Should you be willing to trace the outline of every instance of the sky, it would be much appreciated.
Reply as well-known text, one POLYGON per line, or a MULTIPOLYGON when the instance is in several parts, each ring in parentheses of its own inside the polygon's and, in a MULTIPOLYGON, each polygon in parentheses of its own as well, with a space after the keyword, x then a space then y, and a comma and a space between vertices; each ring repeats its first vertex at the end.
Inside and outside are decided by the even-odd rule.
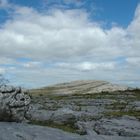
POLYGON ((65 82, 77 80, 103 80, 118 84, 136 87, 140 87, 140 0, 0 0, 0 74, 3 74, 12 84, 29 88, 34 88, 41 87, 62 82, 65 82))

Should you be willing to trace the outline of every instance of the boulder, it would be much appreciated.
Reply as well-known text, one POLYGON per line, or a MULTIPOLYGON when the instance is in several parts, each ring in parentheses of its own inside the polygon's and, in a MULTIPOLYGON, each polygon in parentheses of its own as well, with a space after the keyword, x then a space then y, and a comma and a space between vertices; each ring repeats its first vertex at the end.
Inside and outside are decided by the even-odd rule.
POLYGON ((31 122, 35 121, 33 122, 38 122, 36 121, 40 122, 44 122, 45 123, 50 121, 54 112, 55 111, 51 111, 43 109, 41 105, 39 104, 31 104, 27 112, 26 111, 26 116, 29 121, 31 122))
POLYGON ((134 117, 126 116, 124 116, 119 118, 115 118, 109 119, 103 118, 96 122, 94 126, 94 129, 98 134, 103 135, 112 135, 116 136, 133 137, 140 137, 140 122, 134 117))
POLYGON ((16 87, 4 85, 0 87, 0 121, 13 121, 20 122, 26 120, 25 117, 26 119, 25 115, 26 117, 26 112, 28 109, 30 102, 30 98, 26 93, 25 95, 25 91, 23 91, 20 87, 16 87))
POLYGON ((53 114, 51 118, 51 119, 54 123, 61 124, 73 124, 77 121, 76 120, 75 112, 71 110, 68 108, 63 108, 59 109, 53 113, 53 114))

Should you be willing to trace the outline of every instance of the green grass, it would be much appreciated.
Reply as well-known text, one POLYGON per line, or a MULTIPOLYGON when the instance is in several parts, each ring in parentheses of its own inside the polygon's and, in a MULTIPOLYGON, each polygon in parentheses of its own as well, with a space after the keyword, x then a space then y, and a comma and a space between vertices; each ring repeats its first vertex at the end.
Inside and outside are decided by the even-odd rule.
POLYGON ((127 102, 125 103, 126 102, 122 103, 118 101, 113 103, 109 105, 106 105, 105 107, 106 109, 119 110, 124 110, 125 109, 127 104, 129 104, 127 102))
POLYGON ((134 90, 135 95, 137 100, 140 100, 140 90, 139 89, 135 89, 137 90, 134 90))
POLYGON ((73 94, 65 95, 58 95, 52 94, 57 92, 57 89, 61 89, 62 88, 52 87, 47 87, 49 88, 41 89, 31 90, 30 89, 29 94, 34 97, 45 98, 43 97, 48 98, 52 100, 65 100, 74 98, 75 99, 82 99, 80 98, 89 99, 121 99, 123 94, 124 98, 128 100, 137 100, 135 99, 140 100, 140 89, 138 89, 123 91, 108 92, 94 93, 82 94, 87 92, 81 91, 78 92, 78 91, 73 94), (134 95, 136 97, 130 97, 130 95, 134 95))
POLYGON ((76 133, 77 131, 77 127, 75 127, 74 123, 70 122, 71 123, 59 124, 55 123, 51 121, 45 121, 31 120, 29 124, 39 125, 42 126, 46 126, 54 128, 57 128, 67 132, 76 133))
POLYGON ((140 92, 138 89, 137 91, 135 90, 133 91, 128 92, 126 91, 121 92, 123 91, 108 92, 96 93, 81 94, 78 92, 74 94, 68 95, 48 95, 47 97, 52 100, 62 100, 77 99, 120 99, 124 98, 126 100, 140 100, 140 92), (135 97, 133 97, 129 95, 133 95, 135 97))
POLYGON ((106 112, 103 114, 107 117, 120 117, 125 115, 137 117, 135 118, 140 119, 140 111, 135 111, 131 110, 129 111, 118 111, 106 112))

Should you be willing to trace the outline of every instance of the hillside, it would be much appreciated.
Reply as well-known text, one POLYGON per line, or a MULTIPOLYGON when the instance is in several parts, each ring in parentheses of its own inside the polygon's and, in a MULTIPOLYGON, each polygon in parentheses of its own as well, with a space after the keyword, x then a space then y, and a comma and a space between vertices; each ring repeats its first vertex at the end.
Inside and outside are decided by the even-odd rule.
POLYGON ((51 94, 49 93, 54 94, 79 94, 77 93, 81 94, 85 94, 94 93, 105 92, 122 91, 127 90, 128 88, 128 87, 115 84, 112 84, 108 82, 104 81, 88 80, 84 80, 82 81, 74 81, 67 83, 62 83, 51 86, 45 87, 38 89, 31 90, 31 92, 35 94, 42 93, 51 94))

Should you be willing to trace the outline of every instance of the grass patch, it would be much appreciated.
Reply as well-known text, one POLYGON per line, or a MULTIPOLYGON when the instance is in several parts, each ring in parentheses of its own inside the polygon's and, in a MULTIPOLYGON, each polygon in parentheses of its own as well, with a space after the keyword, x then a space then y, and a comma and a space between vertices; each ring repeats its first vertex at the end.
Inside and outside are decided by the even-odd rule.
POLYGON ((75 127, 74 123, 70 123, 60 124, 55 123, 51 121, 44 121, 32 120, 28 123, 31 124, 43 126, 46 126, 54 128, 60 129, 64 131, 72 133, 76 133, 77 131, 77 127, 75 127))
POLYGON ((127 103, 123 102, 125 103, 118 102, 116 102, 109 105, 106 105, 105 108, 108 109, 116 110, 120 110, 120 111, 125 109, 127 104, 129 103, 125 102, 127 103))
POLYGON ((61 100, 78 99, 83 99, 81 98, 88 99, 118 99, 133 100, 131 101, 136 100, 140 100, 140 90, 138 89, 122 91, 106 92, 97 93, 93 93, 83 94, 85 92, 81 91, 83 92, 78 92, 78 91, 73 94, 65 95, 57 95, 52 93, 57 93, 57 88, 53 87, 49 87, 45 89, 42 89, 30 90, 29 93, 33 98, 37 97, 41 99, 47 98, 51 100, 61 100))
POLYGON ((135 118, 140 119, 140 111, 135 111, 131 110, 129 111, 116 111, 110 112, 106 112, 103 114, 107 117, 121 117, 125 115, 137 117, 135 118))
POLYGON ((140 90, 135 90, 135 94, 136 100, 140 100, 140 90))

